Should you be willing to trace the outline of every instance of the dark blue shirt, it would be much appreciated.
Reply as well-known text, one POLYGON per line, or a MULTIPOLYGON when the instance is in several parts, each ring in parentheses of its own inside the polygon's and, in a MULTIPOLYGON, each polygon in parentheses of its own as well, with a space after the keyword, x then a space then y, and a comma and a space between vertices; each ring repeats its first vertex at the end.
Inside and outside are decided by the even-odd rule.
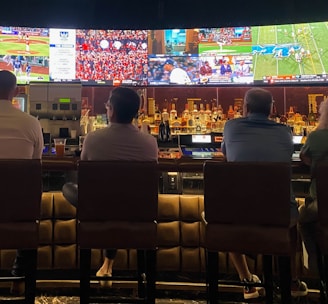
POLYGON ((228 161, 258 161, 281 162, 291 162, 293 150, 292 132, 288 126, 271 121, 263 114, 252 113, 245 117, 227 121, 224 128, 222 150, 228 161))
MULTIPOLYGON (((290 127, 270 120, 264 114, 252 113, 247 115, 247 117, 230 120, 226 122, 223 135, 222 151, 228 161, 248 161, 287 162, 291 162, 292 155, 294 147, 293 148, 292 133, 290 127)), ((298 216, 298 210, 293 191, 291 186, 290 214, 294 224, 298 216)))

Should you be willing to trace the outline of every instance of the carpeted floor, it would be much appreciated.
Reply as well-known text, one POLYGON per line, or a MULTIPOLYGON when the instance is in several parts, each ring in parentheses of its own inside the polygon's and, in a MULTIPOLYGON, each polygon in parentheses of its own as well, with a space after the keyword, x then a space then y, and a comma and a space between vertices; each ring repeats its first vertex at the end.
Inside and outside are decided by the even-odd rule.
MULTIPOLYGON (((206 294, 203 292, 199 292, 187 290, 185 291, 182 290, 178 291, 158 290, 156 294, 156 304, 206 304, 206 294)), ((74 288, 75 289, 55 289, 55 294, 53 289, 39 289, 35 304, 81 304, 78 295, 78 289, 74 288)), ((250 303, 255 304, 265 304, 265 299, 263 298, 254 300, 244 301, 242 293, 237 292, 220 292, 218 304, 245 304, 250 303)), ((92 290, 92 294, 99 297, 110 296, 116 300, 112 303, 124 303, 124 299, 132 296, 131 290, 117 289, 112 288, 107 291, 96 289, 92 290)), ((289 304, 320 304, 319 295, 317 291, 311 290, 308 296, 306 297, 295 299, 289 304)), ((0 289, 0 300, 8 300, 13 297, 9 295, 9 290, 8 289, 0 289)), ((275 294, 274 304, 277 304, 281 302, 278 294, 275 294)), ((104 303, 104 301, 100 301, 99 302, 104 303)), ((97 303, 96 301, 92 303, 97 303)))
MULTIPOLYGON (((67 297, 63 296, 53 297, 41 296, 36 299, 35 304, 79 304, 80 302, 78 297, 67 297)), ((198 300, 182 299, 168 298, 166 299, 156 299, 156 304, 206 304, 206 300, 198 300)), ((249 303, 256 304, 265 304, 265 301, 260 299, 256 300, 250 300, 246 302, 241 299, 240 300, 231 298, 233 299, 225 299, 219 300, 218 304, 245 304, 249 303)), ((307 298, 303 298, 301 299, 294 299, 293 304, 319 304, 320 302, 313 299, 307 298)), ((280 303, 280 300, 274 303, 280 303)))

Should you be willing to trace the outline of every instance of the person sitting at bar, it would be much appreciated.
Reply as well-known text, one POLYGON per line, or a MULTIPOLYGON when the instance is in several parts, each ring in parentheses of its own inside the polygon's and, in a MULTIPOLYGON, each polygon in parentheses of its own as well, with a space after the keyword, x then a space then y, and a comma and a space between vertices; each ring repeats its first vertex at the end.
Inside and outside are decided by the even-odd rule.
MULTIPOLYGON (((236 161, 240 162, 245 161, 291 162, 293 150, 292 134, 291 130, 288 126, 277 123, 269 119, 273 104, 272 96, 270 92, 261 88, 252 88, 245 93, 243 108, 244 117, 227 121, 224 130, 223 136, 222 151, 225 156, 227 161, 231 162, 236 161)), ((230 252, 229 256, 235 267, 239 275, 241 281, 249 281, 260 282, 258 277, 250 272, 245 255, 237 253, 230 252)), ((306 296, 308 291, 306 283, 299 280, 296 268, 296 247, 295 254, 292 255, 292 288, 291 293, 293 297, 306 296)), ((262 287, 244 287, 244 298, 249 299, 261 297, 262 287)), ((298 207, 293 194, 292 195, 290 205, 291 223, 296 225, 298 218, 298 207)))
MULTIPOLYGON (((12 105, 12 98, 17 95, 18 91, 16 76, 12 72, 5 70, 1 70, 0 73, 0 158, 5 159, 41 159, 43 148, 43 138, 41 125, 36 118, 16 108, 12 105)), ((29 261, 28 251, 21 250, 17 250, 16 258, 13 265, 12 274, 15 276, 23 276, 25 271, 25 266, 29 261)), ((24 293, 24 282, 13 281, 11 288, 11 293, 20 295, 24 293)), ((17 189, 19 192, 19 184, 17 189)))
MULTIPOLYGON (((129 88, 119 87, 113 90, 106 105, 109 124, 106 128, 97 130, 87 134, 83 144, 81 155, 81 160, 99 161, 100 160, 115 160, 138 161, 158 161, 158 146, 155 137, 147 133, 141 132, 132 123, 138 112, 140 104, 140 97, 135 91, 129 88)), ((116 249, 105 249, 105 258, 102 265, 95 276, 111 276, 114 261, 117 251, 116 249)), ((69 202, 76 206, 78 205, 77 191, 78 191, 77 185, 72 183, 68 183, 63 186, 63 194, 69 202)), ((111 287, 111 281, 101 281, 101 286, 106 287, 111 287)))
MULTIPOLYGON (((316 186, 315 178, 312 178, 309 191, 309 195, 306 199, 304 205, 300 206, 299 210, 300 214, 299 223, 299 230, 308 255, 308 267, 311 272, 318 273, 317 263, 316 240, 316 228, 318 217, 316 186)), ((309 134, 305 143, 301 150, 300 155, 301 160, 313 170, 318 161, 328 162, 328 97, 322 102, 320 103, 319 110, 319 119, 317 128, 309 134)))

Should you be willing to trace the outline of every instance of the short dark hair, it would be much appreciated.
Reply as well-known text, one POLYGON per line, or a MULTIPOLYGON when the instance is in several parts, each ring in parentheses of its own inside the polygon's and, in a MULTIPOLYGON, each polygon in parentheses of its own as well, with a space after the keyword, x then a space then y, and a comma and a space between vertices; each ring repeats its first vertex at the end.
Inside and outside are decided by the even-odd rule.
POLYGON ((273 102, 272 94, 268 91, 264 89, 260 88, 252 88, 246 92, 244 99, 244 102, 247 107, 248 112, 253 113, 261 113, 266 115, 270 115, 272 102, 273 102))
POLYGON ((8 93, 12 90, 14 90, 17 84, 17 80, 15 75, 10 71, 6 70, 0 70, 0 92, 3 93, 8 93))
POLYGON ((119 87, 114 89, 111 93, 110 97, 109 102, 113 108, 114 111, 117 118, 117 123, 131 123, 136 116, 138 112, 140 105, 140 98, 138 94, 133 90, 129 88, 125 87, 119 87))

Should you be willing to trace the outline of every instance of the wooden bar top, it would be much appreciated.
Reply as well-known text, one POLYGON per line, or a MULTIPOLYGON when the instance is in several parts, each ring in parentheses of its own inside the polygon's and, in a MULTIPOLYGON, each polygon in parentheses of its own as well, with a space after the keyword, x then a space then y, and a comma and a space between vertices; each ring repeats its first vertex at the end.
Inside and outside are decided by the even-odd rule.
MULTIPOLYGON (((204 162, 209 159, 195 159, 188 157, 182 157, 178 159, 160 158, 159 161, 159 167, 160 171, 165 172, 202 172, 204 162)), ((52 156, 43 156, 42 163, 43 171, 70 171, 77 170, 77 165, 80 157, 72 156, 66 156, 62 157, 52 156)), ((309 177, 310 173, 309 167, 300 161, 293 161, 292 163, 293 175, 296 175, 300 177, 309 177)), ((218 157, 210 160, 223 161, 223 158, 218 157)))

